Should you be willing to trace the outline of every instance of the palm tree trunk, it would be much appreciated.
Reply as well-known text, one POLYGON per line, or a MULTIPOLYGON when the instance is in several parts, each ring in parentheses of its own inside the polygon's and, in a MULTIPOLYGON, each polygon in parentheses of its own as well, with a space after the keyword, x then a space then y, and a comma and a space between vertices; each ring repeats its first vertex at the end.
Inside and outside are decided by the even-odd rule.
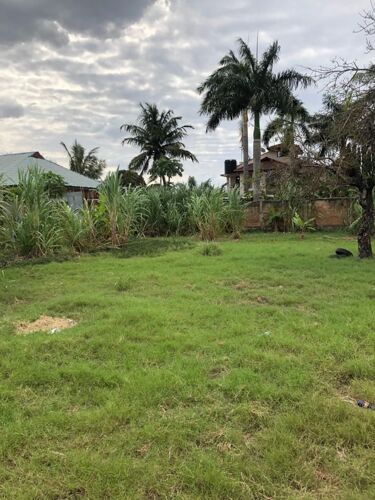
POLYGON ((260 113, 255 111, 254 116, 254 122, 253 145, 253 193, 254 201, 260 201, 260 182, 261 150, 261 142, 260 119, 260 113))
POLYGON ((243 109, 242 116, 242 139, 243 161, 243 178, 244 192, 246 193, 249 188, 249 163, 248 140, 248 111, 243 109))
POLYGON ((294 130, 295 124, 293 114, 291 117, 290 131, 288 135, 289 135, 289 146, 288 144, 286 145, 289 150, 289 154, 291 161, 291 165, 292 169, 294 169, 296 157, 295 139, 294 130))
POLYGON ((374 210, 373 189, 373 185, 364 187, 361 191, 359 202, 362 208, 362 215, 359 229, 357 238, 358 244, 358 250, 360 258, 368 258, 373 256, 372 250, 371 239, 371 234, 373 230, 374 224, 374 210))

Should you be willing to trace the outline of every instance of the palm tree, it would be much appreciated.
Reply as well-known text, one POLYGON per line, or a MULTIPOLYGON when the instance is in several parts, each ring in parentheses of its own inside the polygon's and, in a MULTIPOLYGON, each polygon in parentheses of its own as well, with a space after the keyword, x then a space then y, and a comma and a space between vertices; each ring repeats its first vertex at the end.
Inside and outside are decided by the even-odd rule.
POLYGON ((131 135, 123 139, 122 144, 128 144, 140 147, 141 153, 134 157, 131 161, 129 165, 130 170, 140 171, 141 175, 147 172, 151 164, 151 168, 156 161, 163 157, 178 159, 187 159, 197 163, 196 155, 185 149, 185 145, 181 141, 187 134, 187 130, 194 128, 190 125, 184 125, 180 126, 179 123, 182 117, 174 115, 173 110, 163 111, 159 111, 158 107, 154 104, 145 103, 140 105, 141 111, 137 124, 123 124, 120 128, 131 135))
POLYGON ((310 77, 303 75, 292 69, 285 70, 279 73, 274 73, 273 67, 279 57, 280 47, 277 41, 273 42, 264 53, 260 60, 254 56, 250 48, 243 40, 239 38, 239 58, 231 51, 220 60, 219 67, 198 88, 198 92, 204 96, 201 106, 201 114, 209 115, 207 130, 215 130, 221 121, 227 119, 231 120, 242 115, 243 124, 244 177, 245 189, 248 175, 248 160, 247 129, 248 113, 250 112, 254 120, 253 147, 254 166, 253 175, 253 185, 254 199, 259 199, 260 193, 260 181, 259 176, 260 170, 261 140, 260 119, 261 115, 276 111, 285 103, 293 90, 299 86, 306 87, 313 81, 310 77))
POLYGON ((96 154, 99 149, 98 147, 94 148, 87 153, 84 147, 75 140, 69 151, 69 149, 64 142, 60 143, 63 147, 68 155, 69 161, 69 165, 71 170, 94 179, 99 179, 106 165, 105 160, 99 160, 96 154))
POLYGON ((304 142, 309 141, 310 137, 309 125, 310 117, 308 112, 301 101, 293 96, 291 97, 285 105, 284 109, 280 109, 276 117, 269 122, 263 133, 263 142, 267 148, 272 139, 279 138, 289 152, 292 157, 294 157, 294 148, 297 135, 304 142))

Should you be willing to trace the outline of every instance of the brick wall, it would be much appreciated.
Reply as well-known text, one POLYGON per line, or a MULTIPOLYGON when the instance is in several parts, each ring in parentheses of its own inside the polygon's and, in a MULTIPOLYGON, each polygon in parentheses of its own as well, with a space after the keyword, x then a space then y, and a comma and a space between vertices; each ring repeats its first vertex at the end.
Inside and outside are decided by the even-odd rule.
MULTIPOLYGON (((314 218, 317 229, 330 229, 347 227, 351 220, 351 208, 353 200, 349 198, 331 198, 327 199, 318 199, 305 204, 300 211, 300 215, 305 219, 314 218)), ((283 211, 286 207, 286 202, 270 200, 259 202, 251 202, 246 210, 246 222, 245 227, 248 229, 263 229, 267 226, 268 218, 270 210, 279 211, 283 211)))

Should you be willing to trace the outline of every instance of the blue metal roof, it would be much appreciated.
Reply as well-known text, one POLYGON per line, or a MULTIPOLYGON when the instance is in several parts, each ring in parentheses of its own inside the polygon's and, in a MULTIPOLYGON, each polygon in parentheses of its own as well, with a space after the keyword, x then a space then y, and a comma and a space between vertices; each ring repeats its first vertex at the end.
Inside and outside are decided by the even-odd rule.
POLYGON ((22 172, 31 167, 36 167, 45 172, 52 172, 61 176, 68 187, 96 189, 99 184, 99 182, 83 175, 75 172, 55 163, 45 159, 43 157, 39 152, 27 152, 25 153, 0 155, 0 175, 5 183, 6 186, 13 186, 18 184, 18 172, 22 172))

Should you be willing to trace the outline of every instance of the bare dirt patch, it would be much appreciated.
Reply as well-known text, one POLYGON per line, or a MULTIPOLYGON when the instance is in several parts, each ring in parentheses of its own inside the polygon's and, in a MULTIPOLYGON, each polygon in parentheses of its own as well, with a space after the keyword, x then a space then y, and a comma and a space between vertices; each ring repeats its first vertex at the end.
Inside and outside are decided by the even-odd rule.
POLYGON ((19 335, 26 335, 31 333, 42 332, 47 332, 54 333, 64 329, 70 328, 76 325, 76 322, 72 319, 56 317, 47 316, 43 316, 32 322, 28 322, 24 321, 17 324, 16 333, 19 335))

